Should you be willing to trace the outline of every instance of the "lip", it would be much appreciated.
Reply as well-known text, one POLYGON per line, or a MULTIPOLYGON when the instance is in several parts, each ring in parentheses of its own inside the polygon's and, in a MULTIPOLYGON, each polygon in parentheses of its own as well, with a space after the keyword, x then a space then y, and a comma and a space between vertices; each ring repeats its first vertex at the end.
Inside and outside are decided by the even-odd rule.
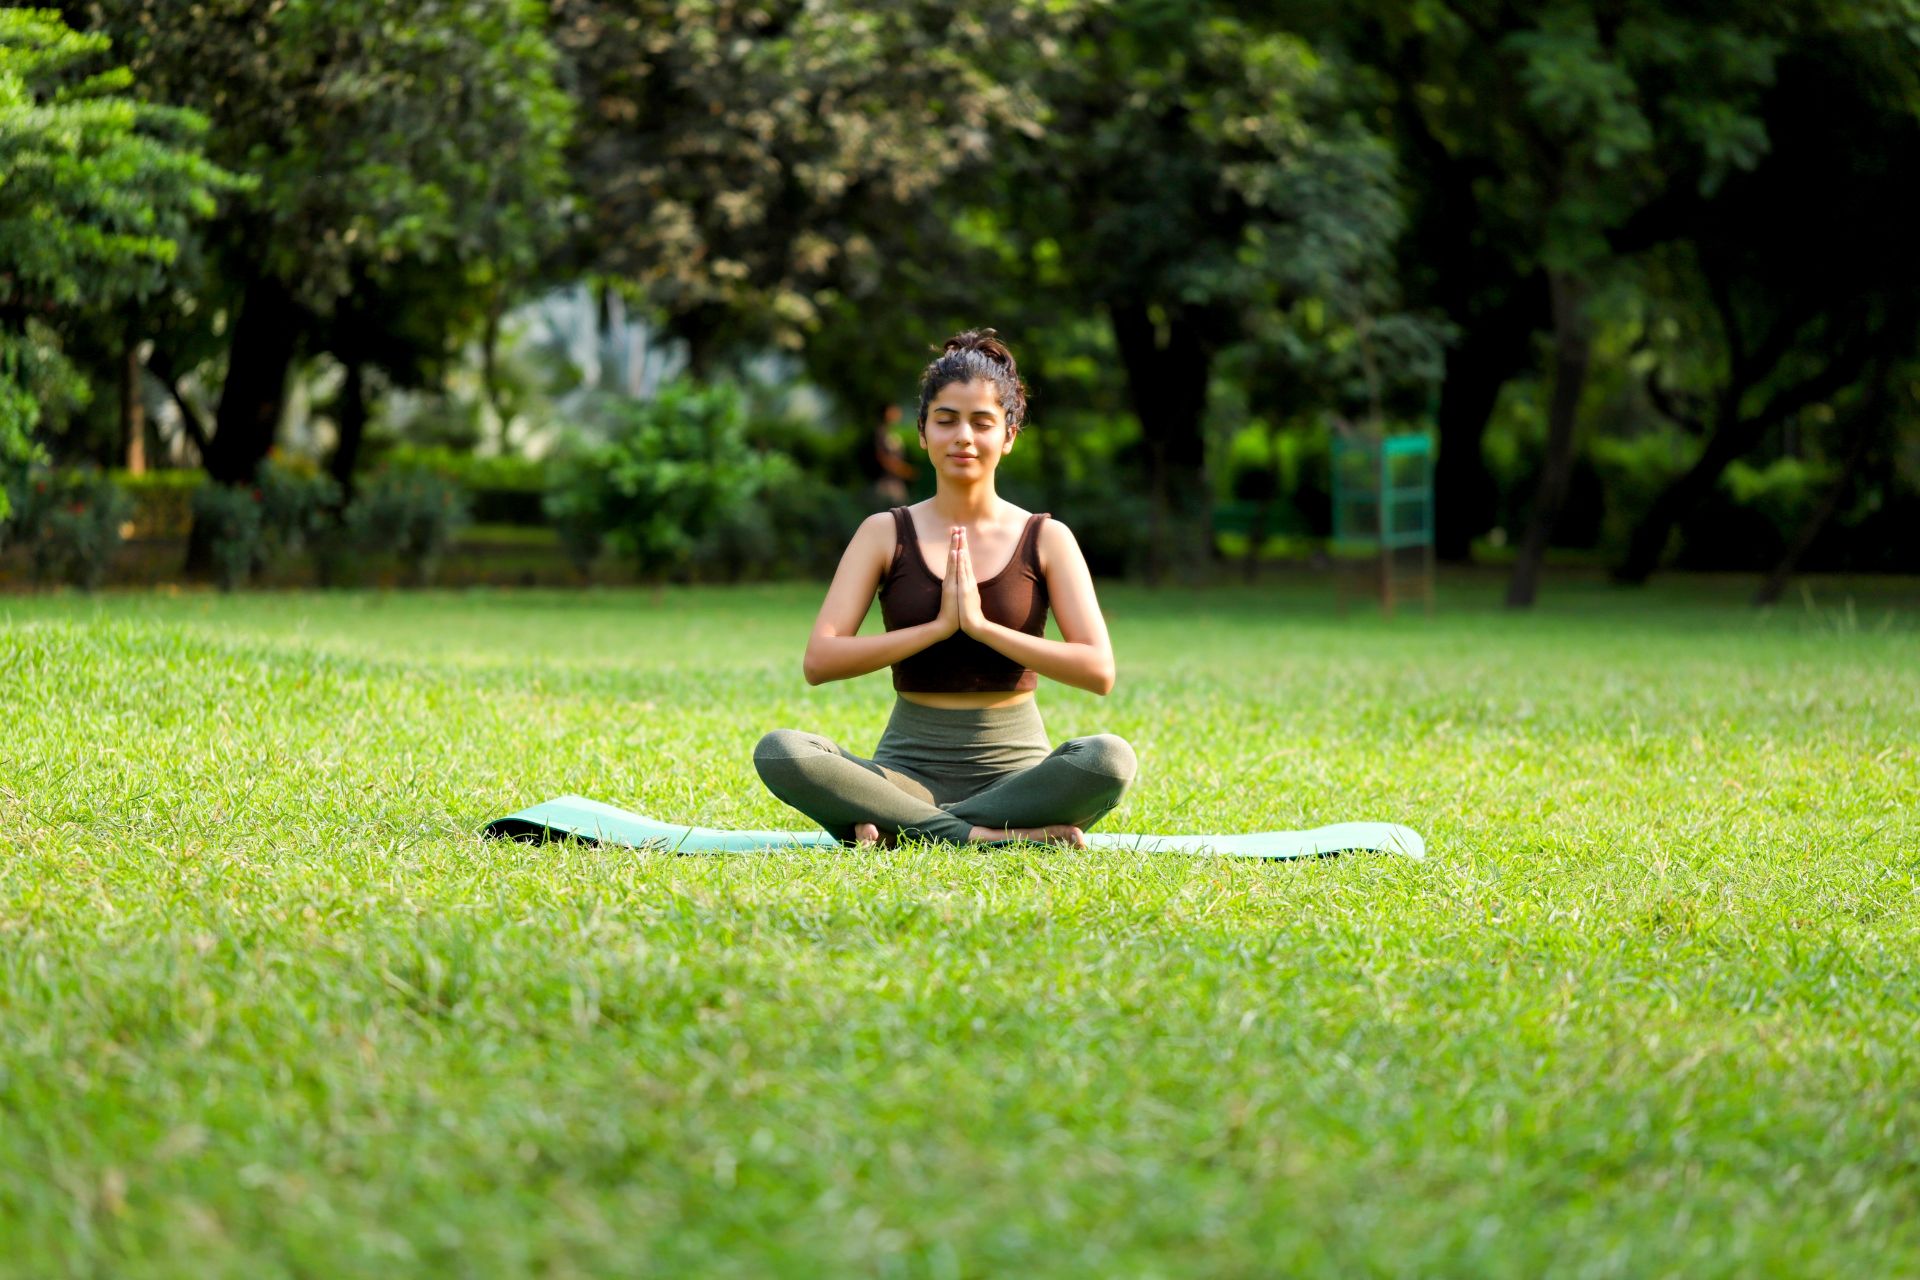
POLYGON ((979 455, 970 455, 950 454, 949 457, 958 460, 978 460, 979 455))

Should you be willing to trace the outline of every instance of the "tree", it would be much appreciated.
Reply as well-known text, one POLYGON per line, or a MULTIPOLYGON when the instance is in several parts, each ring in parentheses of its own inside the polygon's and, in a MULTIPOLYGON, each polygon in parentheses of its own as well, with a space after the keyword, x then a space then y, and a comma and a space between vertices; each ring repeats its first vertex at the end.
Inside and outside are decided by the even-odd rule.
POLYGON ((1896 424, 1914 422, 1916 405, 1913 392, 1920 382, 1912 369, 1872 369, 1862 380, 1859 396, 1838 415, 1838 442, 1842 453, 1835 476, 1790 539, 1779 560, 1757 588, 1752 603, 1758 607, 1776 604, 1817 538, 1860 484, 1869 458, 1878 448, 1891 455, 1896 424))
POLYGON ((1059 277, 1077 305, 1096 304, 1106 313, 1143 440, 1155 525, 1149 575, 1208 555, 1211 497, 1204 426, 1216 357, 1246 335, 1248 318, 1286 305, 1320 288, 1338 286, 1343 314, 1368 291, 1357 284, 1385 260, 1377 236, 1393 234, 1395 219, 1372 214, 1393 201, 1391 170, 1367 129, 1349 111, 1336 69, 1298 36, 1241 20, 1224 4, 1121 0, 1090 8, 1065 53, 1023 68, 1047 104, 1045 133, 1011 149, 1001 184, 992 189, 1004 209, 1006 233, 1034 252, 1044 247, 1059 258, 1059 277), (1326 219, 1329 192, 1357 195, 1365 212, 1345 225, 1326 219))
MULTIPOLYGON (((210 154, 258 179, 250 194, 230 200, 205 233, 207 274, 174 299, 173 315, 154 318, 157 356, 150 366, 180 401, 178 379, 204 350, 217 349, 220 390, 211 425, 187 408, 186 422, 211 478, 228 484, 249 480, 272 445, 294 361, 343 332, 335 319, 355 301, 405 278, 413 289, 492 294, 533 270, 568 215, 562 150, 570 113, 538 5, 524 0, 214 0, 183 9, 164 0, 91 0, 72 9, 122 43, 148 95, 194 106, 211 118, 210 154)), ((360 307, 354 319, 379 326, 397 312, 360 307)), ((478 309, 441 306, 442 317, 478 309)))
POLYGON ((1719 483, 1729 464, 1790 424, 1834 418, 1835 451, 1854 469, 1887 426, 1888 381, 1920 344, 1920 306, 1912 282, 1920 277, 1920 238, 1913 235, 1907 186, 1920 163, 1920 79, 1907 53, 1920 38, 1920 22, 1890 26, 1848 5, 1795 40, 1763 105, 1763 122, 1771 146, 1766 162, 1669 218, 1677 237, 1660 246, 1671 285, 1652 296, 1658 364, 1646 387, 1656 407, 1702 442, 1698 456, 1656 496, 1636 527, 1614 577, 1625 584, 1643 583, 1659 565, 1673 527, 1719 483))
POLYGON ((594 220, 580 251, 583 264, 618 278, 688 346, 693 373, 704 376, 727 349, 769 341, 797 351, 826 310, 875 295, 903 225, 926 229, 933 193, 944 181, 983 162, 995 136, 1036 131, 1037 99, 998 69, 1017 47, 1048 47, 1064 17, 1017 0, 991 0, 959 10, 880 3, 825 5, 782 0, 554 0, 556 38, 573 63, 584 108, 573 162, 594 220))
POLYGON ((1502 0, 1428 0, 1412 5, 1306 1, 1288 11, 1310 32, 1325 33, 1370 72, 1413 193, 1402 271, 1410 303, 1441 309, 1455 330, 1439 407, 1438 550, 1443 559, 1465 559, 1493 504, 1481 449, 1487 419, 1504 384, 1537 366, 1535 334, 1550 332, 1552 383, 1548 451, 1510 595, 1515 604, 1531 600, 1546 539, 1559 507, 1576 446, 1577 412, 1591 357, 1592 299, 1605 285, 1621 248, 1610 239, 1634 221, 1657 222, 1676 192, 1715 187, 1726 175, 1757 163, 1767 141, 1754 113, 1794 7, 1756 4, 1691 11, 1643 0, 1622 4, 1569 0, 1518 10, 1502 0))
MULTIPOLYGON (((191 111, 143 105, 126 95, 132 77, 124 67, 86 74, 85 70, 111 47, 106 37, 75 33, 52 10, 0 10, 0 264, 0 418, 0 481, 36 453, 31 436, 46 401, 86 395, 86 387, 61 352, 60 330, 77 318, 150 293, 160 285, 192 221, 213 213, 215 194, 240 185, 196 150, 206 122, 191 111)), ((5 485, 0 483, 0 518, 8 512, 5 485)))

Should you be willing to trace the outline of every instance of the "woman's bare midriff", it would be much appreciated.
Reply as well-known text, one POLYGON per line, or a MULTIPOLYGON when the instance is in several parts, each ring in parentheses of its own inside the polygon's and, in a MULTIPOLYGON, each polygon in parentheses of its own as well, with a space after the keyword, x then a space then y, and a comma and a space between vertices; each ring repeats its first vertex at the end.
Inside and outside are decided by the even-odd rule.
POLYGON ((973 709, 994 708, 1018 705, 1034 698, 1034 690, 1019 691, 951 692, 917 692, 897 691, 900 698, 918 705, 943 709, 973 709))

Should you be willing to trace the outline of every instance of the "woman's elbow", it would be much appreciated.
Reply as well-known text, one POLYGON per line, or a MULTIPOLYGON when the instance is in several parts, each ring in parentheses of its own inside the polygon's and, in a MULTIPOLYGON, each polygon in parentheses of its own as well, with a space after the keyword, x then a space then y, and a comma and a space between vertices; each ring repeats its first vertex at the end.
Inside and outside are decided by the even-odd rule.
POLYGON ((817 686, 825 682, 827 677, 820 660, 810 649, 803 657, 803 678, 808 686, 817 686))
POLYGON ((1110 662, 1096 668, 1092 675, 1092 679, 1087 687, 1093 692, 1101 696, 1107 696, 1112 690, 1116 681, 1116 673, 1114 665, 1110 662))

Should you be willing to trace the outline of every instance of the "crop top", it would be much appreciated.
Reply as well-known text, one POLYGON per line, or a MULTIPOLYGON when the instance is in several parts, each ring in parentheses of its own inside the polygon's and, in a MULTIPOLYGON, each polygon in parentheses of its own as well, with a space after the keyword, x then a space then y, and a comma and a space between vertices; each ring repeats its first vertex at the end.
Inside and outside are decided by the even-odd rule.
MULTIPOLYGON (((937 692, 1026 691, 1037 687, 1037 673, 961 631, 892 664, 893 687, 900 692, 937 692)), ((1049 513, 1030 514, 1006 568, 977 584, 983 615, 991 621, 1036 636, 1044 634, 1049 598, 1038 560, 1038 529, 1049 513)), ((880 585, 879 596, 886 630, 893 631, 930 622, 938 616, 944 582, 928 567, 907 507, 893 508, 897 538, 894 556, 880 585)))

